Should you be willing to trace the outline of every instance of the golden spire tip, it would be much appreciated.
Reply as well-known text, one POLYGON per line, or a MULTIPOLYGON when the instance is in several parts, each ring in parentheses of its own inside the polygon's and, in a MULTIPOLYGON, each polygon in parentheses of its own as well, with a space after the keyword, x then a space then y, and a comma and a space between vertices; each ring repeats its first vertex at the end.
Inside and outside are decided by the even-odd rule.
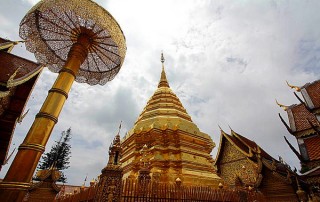
POLYGON ((161 53, 161 63, 164 63, 165 61, 165 59, 163 55, 163 50, 161 53))
POLYGON ((119 126, 119 130, 118 133, 119 135, 122 125, 122 119, 119 126))

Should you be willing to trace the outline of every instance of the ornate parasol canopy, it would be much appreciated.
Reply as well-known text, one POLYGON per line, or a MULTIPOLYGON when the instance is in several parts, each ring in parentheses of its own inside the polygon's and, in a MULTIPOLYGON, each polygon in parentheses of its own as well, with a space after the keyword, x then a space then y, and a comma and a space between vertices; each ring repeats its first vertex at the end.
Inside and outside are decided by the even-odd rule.
POLYGON ((41 63, 46 64, 51 71, 58 72, 62 69, 67 59, 69 51, 73 44, 77 42, 77 37, 83 34, 89 36, 91 45, 88 51, 88 55, 86 59, 82 64, 76 77, 76 81, 93 85, 98 84, 103 85, 107 82, 113 79, 120 69, 124 59, 126 50, 125 38, 120 27, 113 17, 104 9, 97 4, 89 0, 42 0, 29 11, 20 23, 20 37, 26 41, 27 50, 34 53, 37 60, 41 63))

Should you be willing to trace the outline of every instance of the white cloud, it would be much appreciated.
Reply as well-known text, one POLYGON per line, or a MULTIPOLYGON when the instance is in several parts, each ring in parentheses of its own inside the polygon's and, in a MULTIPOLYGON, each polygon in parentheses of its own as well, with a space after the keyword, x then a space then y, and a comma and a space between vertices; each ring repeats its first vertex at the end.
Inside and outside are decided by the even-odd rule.
MULTIPOLYGON (((319 48, 320 28, 316 24, 320 21, 319 1, 216 1, 98 1, 99 5, 104 5, 117 20, 123 30, 127 40, 127 54, 123 67, 115 79, 104 86, 89 86, 85 84, 74 84, 69 97, 47 146, 47 151, 61 132, 71 126, 73 133, 71 166, 67 172, 70 184, 81 184, 87 172, 90 178, 98 174, 106 162, 108 146, 117 132, 120 120, 124 121, 121 136, 131 128, 148 100, 156 88, 161 70, 160 53, 163 49, 166 59, 165 66, 171 87, 181 100, 193 120, 203 132, 209 133, 218 146, 219 140, 219 124, 228 132, 228 125, 241 134, 255 141, 274 157, 280 155, 292 165, 298 165, 298 161, 283 140, 283 135, 289 136, 294 145, 295 141, 287 132, 277 116, 279 112, 285 117, 285 113, 275 104, 275 98, 285 104, 298 103, 285 83, 285 79, 298 86, 319 78, 319 61, 317 57, 319 48)), ((23 124, 17 126, 13 142, 19 145, 27 131, 56 76, 46 70, 39 80, 27 107, 31 109, 23 124)), ((7 30, 12 27, 18 27, 20 19, 15 19, 0 30, 7 30)), ((23 17, 29 8, 19 6, 19 16, 23 17)), ((14 31, 9 37, 17 38, 18 32, 14 31)), ((31 57, 20 50, 20 54, 31 57)), ((3 176, 6 169, 4 168, 0 174, 3 176)), ((4 12, 1 6, 0 13, 4 12)))

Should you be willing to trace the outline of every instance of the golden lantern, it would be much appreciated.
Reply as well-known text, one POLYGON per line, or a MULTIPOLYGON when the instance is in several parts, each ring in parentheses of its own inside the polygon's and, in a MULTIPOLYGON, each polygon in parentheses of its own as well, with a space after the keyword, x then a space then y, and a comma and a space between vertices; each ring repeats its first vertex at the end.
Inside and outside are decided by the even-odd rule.
POLYGON ((89 0, 42 0, 29 11, 20 23, 20 36, 25 40, 27 49, 34 54, 39 63, 45 64, 51 71, 60 73, 49 92, 47 97, 35 119, 7 173, 4 179, 0 184, 0 197, 2 201, 21 201, 29 187, 31 179, 42 153, 45 151, 45 146, 55 125, 73 83, 75 81, 86 83, 93 85, 98 84, 102 85, 113 79, 120 69, 125 56, 126 50, 125 38, 120 27, 113 17, 104 9, 97 4, 89 0))

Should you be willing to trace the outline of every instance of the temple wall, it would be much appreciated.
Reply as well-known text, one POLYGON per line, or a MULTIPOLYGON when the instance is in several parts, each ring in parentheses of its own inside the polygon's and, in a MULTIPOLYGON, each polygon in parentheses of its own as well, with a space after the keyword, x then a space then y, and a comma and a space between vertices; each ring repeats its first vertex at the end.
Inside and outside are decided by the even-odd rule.
POLYGON ((258 168, 257 167, 254 163, 247 159, 248 158, 230 143, 231 142, 225 141, 223 147, 223 152, 222 157, 219 164, 219 172, 220 176, 226 184, 230 186, 234 186, 235 184, 236 178, 238 177, 240 178, 242 182, 247 183, 254 182, 257 177, 257 173, 254 171, 258 168))
POLYGON ((265 195, 268 201, 297 201, 297 196, 294 190, 292 185, 282 176, 280 176, 267 169, 266 169, 264 170, 263 171, 263 177, 260 187, 259 185, 259 190, 265 195))

